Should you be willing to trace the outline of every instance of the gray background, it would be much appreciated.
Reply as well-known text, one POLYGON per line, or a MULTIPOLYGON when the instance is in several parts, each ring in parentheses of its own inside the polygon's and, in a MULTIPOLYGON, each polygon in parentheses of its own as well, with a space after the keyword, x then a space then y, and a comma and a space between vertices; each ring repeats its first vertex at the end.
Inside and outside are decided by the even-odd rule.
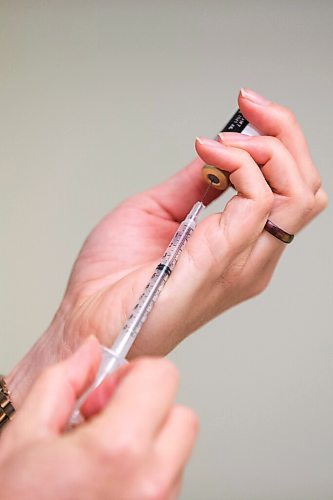
MULTIPOLYGON (((95 223, 123 198, 161 181, 192 159, 195 135, 213 135, 234 112, 239 86, 248 86, 293 109, 302 124, 328 193, 332 188, 332 2, 214 1, 27 1, 0 0, 0 33, 1 285, 1 371, 9 370, 46 328, 60 300, 73 261, 85 236, 95 223)), ((179 400, 195 408, 201 419, 201 435, 186 476, 182 498, 198 500, 333 499, 332 305, 331 264, 332 229, 330 208, 301 233, 286 252, 267 292, 221 316, 183 343, 171 356, 182 372, 182 383, 179 400), (284 316, 283 325, 276 320, 284 316)), ((223 207, 221 200, 214 209, 223 207)))

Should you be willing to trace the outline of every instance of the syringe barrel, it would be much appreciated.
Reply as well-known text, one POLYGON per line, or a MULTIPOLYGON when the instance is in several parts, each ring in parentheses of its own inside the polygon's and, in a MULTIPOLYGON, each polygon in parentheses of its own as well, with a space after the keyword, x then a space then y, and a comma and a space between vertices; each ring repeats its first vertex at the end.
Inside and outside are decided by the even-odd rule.
POLYGON ((121 331, 115 340, 112 346, 112 350, 120 357, 126 357, 127 354, 135 340, 143 324, 146 320, 169 276, 169 274, 164 266, 158 265, 149 282, 121 331))
POLYGON ((201 211, 205 206, 202 202, 197 202, 192 208, 188 215, 180 225, 163 256, 161 260, 161 264, 166 266, 172 271, 174 268, 176 263, 179 258, 182 251, 190 236, 194 230, 197 224, 197 218, 201 211))
POLYGON ((195 228, 198 216, 201 210, 206 206, 201 202, 197 202, 193 207, 188 215, 180 225, 155 271, 133 310, 126 323, 113 344, 111 349, 102 346, 102 361, 96 379, 92 385, 79 400, 70 420, 70 425, 76 425, 82 421, 82 417, 80 411, 81 406, 90 392, 102 383, 105 377, 117 369, 126 362, 125 358, 141 328, 170 275, 189 237, 195 228))
POLYGON ((146 320, 152 308, 165 284, 174 268, 177 261, 189 237, 195 228, 200 211, 206 206, 201 202, 196 202, 189 213, 179 227, 172 239, 160 262, 151 278, 120 333, 113 344, 112 349, 115 353, 121 357, 125 357, 130 349, 143 324, 146 320))

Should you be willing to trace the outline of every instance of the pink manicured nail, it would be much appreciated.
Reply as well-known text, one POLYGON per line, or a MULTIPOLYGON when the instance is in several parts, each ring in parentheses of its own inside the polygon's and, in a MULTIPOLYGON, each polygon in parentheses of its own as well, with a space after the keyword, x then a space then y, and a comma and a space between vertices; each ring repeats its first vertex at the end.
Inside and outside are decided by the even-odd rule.
POLYGON ((232 132, 226 132, 218 134, 219 138, 222 143, 235 142, 243 142, 251 138, 251 137, 244 134, 232 132))
POLYGON ((242 97, 247 99, 256 104, 262 105, 266 105, 270 103, 272 101, 270 101, 253 91, 247 88, 241 88, 240 93, 242 97))
POLYGON ((199 144, 210 147, 217 148, 221 147, 221 144, 217 141, 204 137, 197 137, 196 140, 199 144))

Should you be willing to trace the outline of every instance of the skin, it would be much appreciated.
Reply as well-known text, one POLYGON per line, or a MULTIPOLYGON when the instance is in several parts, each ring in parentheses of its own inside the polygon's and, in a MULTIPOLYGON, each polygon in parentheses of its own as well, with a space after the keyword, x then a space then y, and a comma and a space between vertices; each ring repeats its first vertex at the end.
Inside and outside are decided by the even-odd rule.
MULTIPOLYGON (((176 229, 195 201, 201 199, 206 187, 201 174, 201 167, 205 163, 219 167, 228 172, 236 192, 222 212, 209 216, 200 223, 183 252, 177 265, 130 353, 131 358, 144 354, 165 355, 194 330, 225 310, 263 291, 268 284, 281 255, 287 246, 262 229, 268 217, 287 232, 297 233, 326 207, 327 199, 300 127, 291 111, 262 97, 247 89, 242 89, 238 99, 240 109, 246 118, 263 133, 262 137, 249 138, 225 132, 218 142, 202 137, 197 140, 195 145, 199 158, 166 182, 126 200, 102 220, 87 238, 74 265, 67 289, 58 311, 48 330, 7 378, 15 404, 19 407, 33 381, 45 366, 67 356, 90 334, 95 334, 103 344, 110 346, 136 302, 176 229)), ((221 193, 211 190, 208 203, 221 193)))
POLYGON ((99 342, 93 337, 89 337, 77 352, 66 360, 46 369, 33 386, 15 419, 5 429, 1 436, 0 457, 0 480, 3 487, 1 494, 2 500, 77 500, 107 499, 130 500, 170 500, 176 498, 179 492, 183 470, 190 456, 198 429, 197 418, 190 409, 173 403, 178 383, 178 373, 174 366, 165 359, 141 359, 130 364, 111 376, 98 390, 91 394, 84 408, 86 422, 68 433, 64 431, 77 399, 89 385, 95 376, 100 358, 99 342))

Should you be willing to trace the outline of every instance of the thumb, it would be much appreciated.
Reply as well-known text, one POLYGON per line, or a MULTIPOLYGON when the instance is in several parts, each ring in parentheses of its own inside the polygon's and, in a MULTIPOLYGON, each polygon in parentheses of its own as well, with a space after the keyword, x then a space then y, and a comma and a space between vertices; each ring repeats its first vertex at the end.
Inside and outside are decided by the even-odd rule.
POLYGON ((36 381, 11 426, 11 435, 20 441, 50 434, 59 434, 66 428, 70 416, 78 399, 93 381, 98 369, 101 357, 100 345, 96 337, 90 336, 76 352, 65 360, 46 369, 36 381))
MULTIPOLYGON (((180 222, 184 219, 195 202, 202 199, 207 190, 207 185, 203 178, 202 172, 202 168, 205 163, 200 158, 196 158, 191 163, 164 182, 144 192, 144 194, 150 198, 161 207, 164 212, 175 221, 180 222)), ((221 191, 215 190, 211 190, 205 198, 205 204, 208 204, 221 195, 221 191)))

